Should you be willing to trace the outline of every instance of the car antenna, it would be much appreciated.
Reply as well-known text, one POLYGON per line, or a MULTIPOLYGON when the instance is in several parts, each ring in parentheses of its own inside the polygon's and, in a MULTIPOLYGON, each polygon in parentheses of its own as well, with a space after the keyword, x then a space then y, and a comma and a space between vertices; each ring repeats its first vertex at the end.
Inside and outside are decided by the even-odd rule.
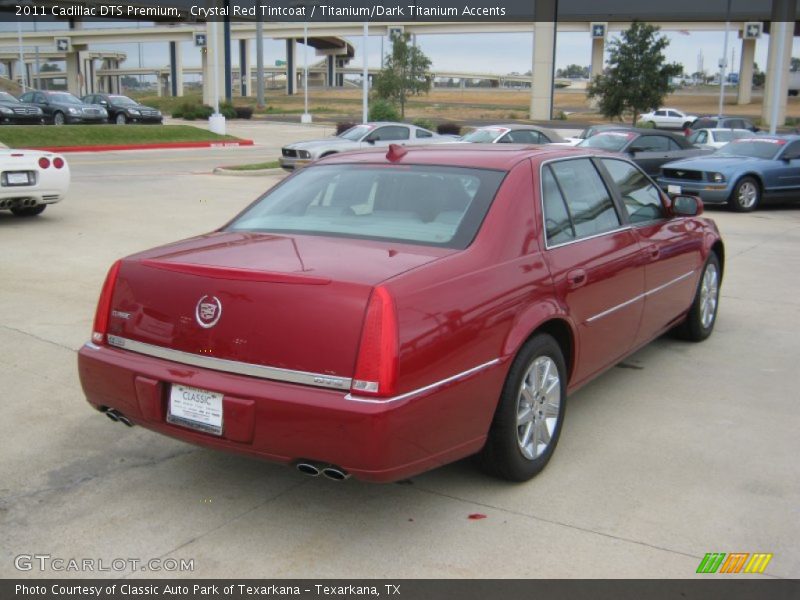
POLYGON ((403 146, 396 144, 390 144, 388 150, 386 154, 386 158, 391 162, 398 162, 401 158, 407 154, 407 149, 403 146))

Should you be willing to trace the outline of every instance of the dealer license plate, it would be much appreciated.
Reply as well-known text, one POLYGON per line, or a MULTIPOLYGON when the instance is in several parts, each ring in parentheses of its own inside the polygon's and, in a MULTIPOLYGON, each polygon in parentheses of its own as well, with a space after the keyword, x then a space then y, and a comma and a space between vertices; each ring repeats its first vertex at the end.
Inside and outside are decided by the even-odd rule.
POLYGON ((29 185, 29 176, 27 172, 6 172, 6 180, 8 185, 29 185))
POLYGON ((222 435, 223 419, 223 394, 181 385, 173 384, 170 390, 169 409, 167 417, 168 422, 216 435, 222 435))
POLYGON ((682 188, 680 187, 682 186, 669 184, 668 187, 668 193, 671 194, 681 194, 682 188))

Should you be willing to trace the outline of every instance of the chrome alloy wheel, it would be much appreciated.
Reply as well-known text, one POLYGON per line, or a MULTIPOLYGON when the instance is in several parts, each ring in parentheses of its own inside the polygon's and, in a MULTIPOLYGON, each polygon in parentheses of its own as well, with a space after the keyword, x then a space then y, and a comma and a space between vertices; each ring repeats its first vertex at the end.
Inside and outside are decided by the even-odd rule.
POLYGON ((713 323, 715 318, 719 291, 719 279, 717 266, 713 263, 709 263, 704 272, 700 290, 700 317, 701 323, 704 329, 709 329, 713 323))
POLYGON ((561 384, 557 366, 549 356, 540 356, 532 362, 522 380, 517 400, 517 442, 524 457, 530 460, 536 459, 546 451, 557 426, 560 412, 561 392, 561 384))
POLYGON ((738 187, 737 200, 740 207, 744 209, 749 209, 755 206, 758 196, 758 190, 755 183, 749 181, 745 181, 738 187))

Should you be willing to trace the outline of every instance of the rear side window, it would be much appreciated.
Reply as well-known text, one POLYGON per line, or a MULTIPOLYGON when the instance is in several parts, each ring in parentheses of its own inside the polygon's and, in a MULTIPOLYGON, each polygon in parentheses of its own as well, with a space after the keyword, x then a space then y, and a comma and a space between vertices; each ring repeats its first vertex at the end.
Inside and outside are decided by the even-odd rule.
POLYGON ((314 235, 395 241, 462 249, 469 245, 479 229, 504 176, 504 172, 494 170, 439 166, 375 165, 355 165, 345 164, 307 167, 268 192, 229 225, 228 230, 314 235))
POLYGON ((624 161, 612 159, 602 159, 603 164, 620 192, 626 211, 632 224, 647 222, 663 218, 664 212, 660 195, 657 189, 641 171, 633 165, 624 161))
POLYGON ((576 238, 581 238, 606 232, 619 228, 621 223, 610 195, 597 170, 589 159, 574 159, 555 162, 550 165, 554 176, 563 195, 571 218, 576 238))
POLYGON ((542 191, 546 238, 548 245, 554 245, 575 239, 575 231, 562 194, 549 167, 545 167, 542 171, 542 191))
POLYGON ((418 138, 430 138, 433 136, 432 132, 422 129, 417 129, 415 135, 418 138))

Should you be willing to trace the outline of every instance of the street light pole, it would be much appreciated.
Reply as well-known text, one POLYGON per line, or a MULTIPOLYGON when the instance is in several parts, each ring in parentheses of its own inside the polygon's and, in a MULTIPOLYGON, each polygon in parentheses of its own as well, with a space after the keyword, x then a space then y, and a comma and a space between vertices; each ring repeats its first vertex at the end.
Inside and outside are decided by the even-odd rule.
POLYGON ((20 80, 23 92, 26 92, 27 82, 27 76, 24 58, 23 42, 21 21, 17 20, 18 44, 20 73, 20 80))
POLYGON ((303 77, 304 85, 304 112, 301 118, 301 123, 312 123, 312 117, 308 111, 308 23, 306 20, 304 23, 304 73, 303 77))
POLYGON ((362 122, 367 124, 368 120, 368 60, 367 56, 368 44, 368 22, 363 22, 363 39, 362 43, 363 65, 362 99, 362 122))
POLYGON ((724 104, 725 80, 727 60, 730 20, 731 0, 727 0, 726 18, 726 22, 724 38, 724 47, 721 60, 719 64, 720 70, 720 85, 719 108, 718 115, 723 116, 724 104))

